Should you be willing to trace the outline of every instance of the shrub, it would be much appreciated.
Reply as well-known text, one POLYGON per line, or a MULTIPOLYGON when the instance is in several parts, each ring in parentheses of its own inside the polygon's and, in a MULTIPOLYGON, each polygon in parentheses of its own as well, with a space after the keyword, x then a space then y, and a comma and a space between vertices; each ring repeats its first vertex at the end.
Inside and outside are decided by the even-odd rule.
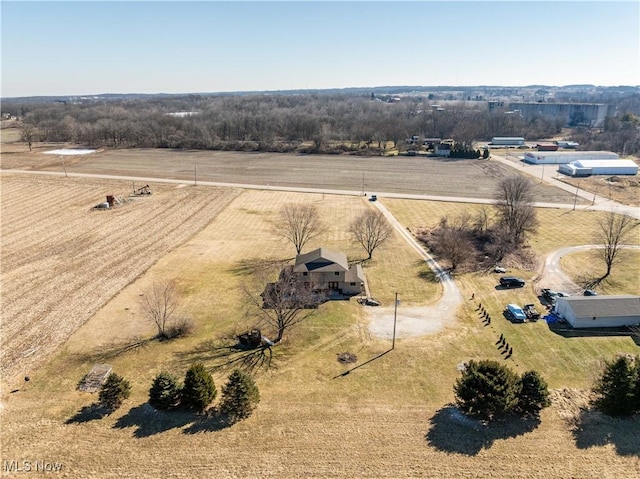
POLYGON ((108 377, 102 386, 99 392, 99 402, 101 406, 110 412, 112 412, 119 408, 126 399, 130 397, 131 388, 130 383, 122 377, 112 372, 108 377))
POLYGON ((516 410, 517 413, 523 416, 538 416, 541 410, 551 404, 549 396, 548 386, 542 377, 535 371, 526 371, 521 378, 521 391, 518 398, 518 404, 516 410))
POLYGON ((151 387, 149 391, 149 403, 155 408, 165 410, 178 406, 180 402, 181 389, 176 377, 166 372, 160 372, 154 379, 151 387))
POLYGON ((235 369, 229 377, 227 383, 224 387, 222 393, 222 399, 220 407, 220 411, 225 415, 233 422, 249 417, 259 402, 260 398, 258 389, 252 377, 241 371, 235 369))
POLYGON ((638 369, 637 364, 640 360, 639 358, 633 360, 627 356, 620 356, 616 360, 606 362, 604 370, 602 374, 598 379, 593 390, 596 396, 592 404, 602 412, 611 416, 627 416, 631 415, 635 412, 640 412, 638 408, 638 399, 636 396, 636 390, 638 387, 638 369))
POLYGON ((189 368, 186 373, 183 387, 181 397, 182 404, 188 408, 200 412, 204 411, 209 404, 215 399, 217 392, 215 384, 211 375, 201 363, 196 363, 189 368))
POLYGON ((454 389, 457 406, 467 415, 485 420, 492 420, 512 412, 516 408, 521 387, 519 376, 497 361, 487 360, 475 361, 471 360, 468 364, 461 378, 457 380, 454 389))

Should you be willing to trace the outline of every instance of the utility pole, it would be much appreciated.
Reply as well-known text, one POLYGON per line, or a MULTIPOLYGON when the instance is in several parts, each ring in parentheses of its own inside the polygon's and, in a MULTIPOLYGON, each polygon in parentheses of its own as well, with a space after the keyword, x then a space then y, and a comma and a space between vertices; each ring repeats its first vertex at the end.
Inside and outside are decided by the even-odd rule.
POLYGON ((194 163, 194 186, 197 186, 197 163, 194 163))
POLYGON ((542 184, 544 176, 545 163, 542 163, 542 170, 541 181, 540 181, 542 184))
POLYGON ((393 327, 392 346, 392 351, 395 347, 396 330, 397 316, 398 296, 398 295, 397 291, 395 294, 394 313, 394 323, 393 327))
POLYGON ((576 191, 575 195, 574 202, 573 210, 575 211, 576 207, 578 193, 579 183, 576 187, 576 191))
POLYGON ((65 175, 65 179, 66 178, 68 177, 66 167, 64 160, 64 155, 61 155, 61 158, 64 171, 65 175))

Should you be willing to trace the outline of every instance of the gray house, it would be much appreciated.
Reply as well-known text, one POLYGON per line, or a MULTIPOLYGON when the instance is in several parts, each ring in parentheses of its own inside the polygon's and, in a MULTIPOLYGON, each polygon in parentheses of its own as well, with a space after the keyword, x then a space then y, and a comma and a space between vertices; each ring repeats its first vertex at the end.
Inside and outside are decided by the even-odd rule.
POLYGON ((363 289, 364 274, 360 264, 349 266, 346 255, 323 248, 319 248, 308 253, 297 255, 293 271, 298 282, 302 282, 308 288, 315 290, 325 291, 329 293, 335 292, 346 295, 356 295, 361 293, 363 289))
POLYGON ((606 295, 601 296, 582 296, 558 298, 553 311, 575 328, 592 328, 634 326, 640 326, 640 296, 628 295, 606 295))

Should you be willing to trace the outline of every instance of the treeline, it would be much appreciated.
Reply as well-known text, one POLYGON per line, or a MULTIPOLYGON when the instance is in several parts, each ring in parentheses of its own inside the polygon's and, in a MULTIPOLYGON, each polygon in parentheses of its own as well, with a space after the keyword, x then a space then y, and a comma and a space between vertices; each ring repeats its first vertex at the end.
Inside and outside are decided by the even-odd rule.
MULTIPOLYGON (((437 112, 431 99, 405 96, 399 102, 385 102, 368 95, 321 94, 275 95, 153 97, 144 99, 89 102, 80 104, 62 103, 4 102, 1 113, 19 116, 34 141, 68 142, 94 147, 129 147, 269 151, 299 151, 331 153, 367 150, 382 151, 386 148, 401 147, 405 139, 414 135, 425 137, 452 138, 459 144, 471 147, 473 141, 488 141, 494 136, 521 136, 531 139, 550 137, 561 132, 562 121, 539 117, 526 120, 518 115, 501 112, 488 112, 477 103, 467 102, 437 112)), ((625 147, 628 154, 640 151, 640 144, 630 139, 621 140, 616 136, 622 123, 610 121, 606 124, 616 131, 611 135, 591 139, 603 148, 618 151, 625 147)))

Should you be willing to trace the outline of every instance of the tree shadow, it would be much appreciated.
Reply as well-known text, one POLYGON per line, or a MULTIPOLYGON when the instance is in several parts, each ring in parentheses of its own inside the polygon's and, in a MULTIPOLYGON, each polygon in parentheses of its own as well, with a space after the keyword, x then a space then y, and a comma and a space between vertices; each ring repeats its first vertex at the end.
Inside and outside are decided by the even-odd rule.
POLYGON ((99 403, 94 403, 88 406, 84 406, 73 416, 65 421, 65 424, 75 424, 86 423, 92 421, 101 419, 109 414, 99 403))
POLYGON ((576 419, 573 426, 572 432, 576 445, 580 449, 588 449, 594 447, 601 447, 612 445, 618 455, 640 457, 640 415, 629 418, 618 418, 610 417, 597 411, 582 409, 576 419))
POLYGON ((198 416, 194 413, 182 410, 166 411, 161 411, 155 409, 146 402, 136 407, 130 409, 128 413, 117 420, 113 427, 115 429, 120 429, 135 428, 132 435, 136 438, 144 438, 167 431, 172 429, 181 428, 197 420, 198 416))
POLYGON ((248 258, 236 262, 234 266, 228 269, 233 274, 239 276, 248 276, 260 272, 268 271, 274 268, 289 263, 296 258, 275 259, 277 258, 248 258))
POLYGON ((79 355, 76 359, 83 362, 102 362, 113 359, 121 355, 132 352, 137 352, 146 347, 151 343, 159 340, 159 336, 154 336, 146 338, 134 337, 124 341, 111 343, 100 347, 93 351, 85 354, 79 355))
POLYGON ((539 426, 540 422, 539 417, 526 418, 512 417, 489 423, 467 417, 453 405, 447 405, 436 413, 430 420, 431 426, 425 437, 429 445, 441 451, 472 456, 479 454, 483 449, 489 449, 496 440, 512 438, 531 432, 539 426))
POLYGON ((269 369, 273 367, 272 361, 275 355, 273 346, 266 344, 253 348, 249 348, 242 345, 235 340, 227 338, 223 338, 216 341, 211 339, 202 342, 192 350, 177 353, 179 360, 184 363, 189 364, 196 362, 201 362, 207 364, 207 369, 211 371, 222 371, 236 369, 240 369, 246 372, 253 373, 262 369, 269 369))
POLYGON ((216 408, 212 408, 204 415, 197 416, 191 425, 183 430, 183 434, 194 434, 219 431, 234 425, 227 418, 219 413, 216 408))

